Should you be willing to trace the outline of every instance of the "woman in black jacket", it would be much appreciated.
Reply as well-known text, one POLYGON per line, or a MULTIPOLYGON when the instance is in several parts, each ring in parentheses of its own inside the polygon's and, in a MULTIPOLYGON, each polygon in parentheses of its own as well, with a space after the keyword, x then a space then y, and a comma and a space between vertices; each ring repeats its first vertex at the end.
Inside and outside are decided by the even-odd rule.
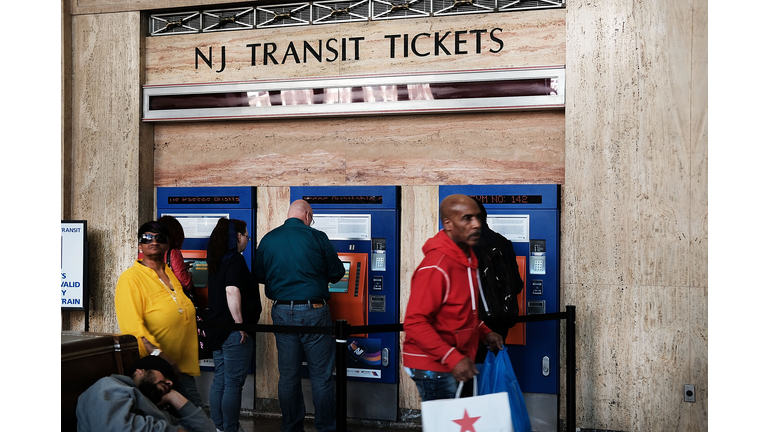
MULTIPOLYGON (((257 280, 252 275, 242 254, 250 239, 245 221, 221 218, 211 234, 208 245, 207 261, 208 265, 208 288, 209 322, 254 324, 258 322, 261 306, 257 280)), ((239 430, 239 418, 242 390, 254 352, 254 332, 246 331, 231 331, 210 329, 206 331, 208 343, 213 353, 215 371, 210 393, 210 412, 211 418, 218 429, 225 432, 234 432, 239 430)))

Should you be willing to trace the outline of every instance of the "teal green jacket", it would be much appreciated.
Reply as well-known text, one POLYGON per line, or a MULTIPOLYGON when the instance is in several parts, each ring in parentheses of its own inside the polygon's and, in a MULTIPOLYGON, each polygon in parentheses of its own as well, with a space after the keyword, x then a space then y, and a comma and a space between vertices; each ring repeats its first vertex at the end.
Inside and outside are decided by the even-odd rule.
POLYGON ((257 248, 255 266, 259 282, 265 284, 265 293, 268 298, 274 300, 294 300, 331 299, 327 284, 338 282, 345 274, 344 267, 326 234, 323 232, 307 226, 298 218, 288 218, 283 225, 271 231, 264 236, 257 248))

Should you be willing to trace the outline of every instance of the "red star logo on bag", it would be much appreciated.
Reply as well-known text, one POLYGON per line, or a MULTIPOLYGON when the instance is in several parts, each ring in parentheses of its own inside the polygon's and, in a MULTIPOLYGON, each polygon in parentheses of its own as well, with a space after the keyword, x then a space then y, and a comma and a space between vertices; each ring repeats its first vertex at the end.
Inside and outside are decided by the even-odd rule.
POLYGON ((469 417, 467 410, 465 409, 463 418, 459 420, 451 420, 461 426, 461 432, 476 432, 473 425, 481 416, 475 417, 469 417))

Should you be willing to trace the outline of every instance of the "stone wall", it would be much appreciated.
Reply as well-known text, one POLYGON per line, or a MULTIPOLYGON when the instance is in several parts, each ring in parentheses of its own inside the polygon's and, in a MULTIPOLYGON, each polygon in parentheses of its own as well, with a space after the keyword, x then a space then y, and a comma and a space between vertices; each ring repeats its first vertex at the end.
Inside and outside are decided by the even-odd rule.
POLYGON ((566 172, 562 218, 562 303, 577 305, 577 425, 587 428, 648 431, 701 431, 707 429, 708 380, 707 367, 707 274, 707 2, 696 0, 677 2, 586 1, 568 1, 567 32, 566 172), (696 402, 692 404, 683 401, 684 384, 696 384, 696 402))

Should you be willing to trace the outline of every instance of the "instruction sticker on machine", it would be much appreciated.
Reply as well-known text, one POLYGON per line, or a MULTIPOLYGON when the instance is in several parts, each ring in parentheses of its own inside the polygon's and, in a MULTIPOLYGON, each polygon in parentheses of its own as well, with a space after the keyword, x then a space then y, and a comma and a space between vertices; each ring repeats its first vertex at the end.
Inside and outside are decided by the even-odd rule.
POLYGON ((160 216, 171 216, 177 219, 183 228, 184 236, 187 238, 209 238, 213 230, 221 217, 229 218, 229 213, 211 214, 173 214, 165 213, 160 216))
POLYGON ((529 215, 487 215, 487 222, 490 229, 502 235, 512 242, 529 242, 529 215))
POLYGON ((315 223, 313 228, 324 232, 330 240, 371 240, 371 215, 333 214, 314 214, 313 218, 315 223))

